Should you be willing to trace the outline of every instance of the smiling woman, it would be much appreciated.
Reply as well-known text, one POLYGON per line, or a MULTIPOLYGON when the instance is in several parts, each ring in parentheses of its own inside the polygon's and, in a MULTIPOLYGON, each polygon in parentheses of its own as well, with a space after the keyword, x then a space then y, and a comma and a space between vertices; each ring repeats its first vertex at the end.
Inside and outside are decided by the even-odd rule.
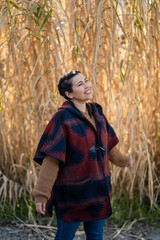
POLYGON ((35 201, 37 211, 44 215, 46 210, 52 216, 52 206, 55 205, 57 219, 58 229, 55 240, 72 240, 82 220, 84 224, 84 229, 88 239, 103 239, 103 227, 105 219, 109 217, 112 213, 111 204, 111 175, 109 169, 109 160, 121 167, 130 166, 130 162, 129 157, 122 154, 115 146, 119 141, 113 129, 107 120, 103 113, 102 107, 96 103, 86 103, 93 98, 91 89, 91 85, 84 75, 78 71, 72 71, 60 79, 58 87, 60 94, 67 99, 54 115, 47 126, 40 140, 34 159, 37 163, 42 164, 37 183, 34 190, 35 201))
POLYGON ((72 92, 66 91, 65 94, 75 105, 81 111, 86 112, 86 104, 85 104, 87 100, 91 100, 93 98, 91 90, 91 83, 82 75, 84 74, 78 73, 77 75, 72 78, 72 92))

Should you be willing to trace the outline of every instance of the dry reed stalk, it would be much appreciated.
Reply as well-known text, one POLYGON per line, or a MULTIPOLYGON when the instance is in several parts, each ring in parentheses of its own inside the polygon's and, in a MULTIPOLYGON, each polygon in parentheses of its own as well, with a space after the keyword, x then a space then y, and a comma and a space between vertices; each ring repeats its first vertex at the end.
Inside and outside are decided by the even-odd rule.
POLYGON ((31 226, 28 224, 27 224, 21 219, 17 217, 16 217, 18 221, 22 223, 23 225, 31 229, 39 234, 45 238, 45 239, 50 240, 52 239, 49 237, 40 230, 38 226, 37 228, 38 225, 36 224, 32 226, 31 224, 31 226))
POLYGON ((117 236, 122 232, 124 228, 127 223, 126 221, 121 228, 117 230, 117 232, 112 238, 113 240, 116 239, 117 236))
POLYGON ((50 226, 38 225, 29 224, 25 224, 25 226, 30 227, 39 228, 46 229, 50 229, 57 230, 57 227, 50 226))
POLYGON ((15 1, 16 6, 6 2, 2 3, 0 22, 1 31, 0 36, 0 48, 1 52, 0 59, 0 118, 0 148, 1 156, 0 167, 3 173, 0 194, 4 204, 10 192, 10 199, 17 201, 28 192, 31 192, 37 177, 38 168, 33 164, 32 160, 37 143, 45 126, 62 101, 57 92, 57 84, 60 76, 72 69, 80 69, 93 83, 95 95, 94 99, 101 104, 107 117, 114 127, 119 137, 121 150, 126 153, 130 148, 133 165, 132 170, 122 169, 112 166, 112 181, 114 187, 120 189, 119 193, 128 192, 131 200, 139 193, 141 205, 145 196, 149 197, 152 206, 156 206, 156 202, 159 198, 160 188, 159 168, 160 164, 159 156, 160 136, 160 103, 159 99, 160 85, 160 74, 159 70, 160 63, 159 50, 160 44, 159 39, 160 35, 159 28, 159 6, 157 2, 153 5, 139 1, 124 1, 123 5, 117 5, 117 1, 73 1, 51 1, 46 1, 45 7, 43 1, 36 2, 20 1, 15 1), (52 7, 54 8, 48 21, 44 23, 52 7))

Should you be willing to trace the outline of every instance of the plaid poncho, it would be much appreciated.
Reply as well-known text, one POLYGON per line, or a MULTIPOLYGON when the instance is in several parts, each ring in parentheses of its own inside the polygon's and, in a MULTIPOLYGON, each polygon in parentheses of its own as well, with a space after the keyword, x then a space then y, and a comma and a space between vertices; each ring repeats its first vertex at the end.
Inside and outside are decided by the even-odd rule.
POLYGON ((51 197, 47 203, 47 210, 50 216, 52 213, 52 207, 54 203, 60 213, 63 221, 82 221, 102 219, 109 217, 112 213, 110 201, 111 193, 111 185, 108 159, 110 150, 118 143, 118 139, 114 131, 103 114, 101 106, 96 103, 90 103, 96 124, 96 129, 91 123, 79 110, 74 107, 72 103, 65 101, 62 106, 54 115, 47 126, 40 140, 34 159, 37 163, 41 164, 46 154, 60 160, 60 167, 58 175, 52 191, 51 197))

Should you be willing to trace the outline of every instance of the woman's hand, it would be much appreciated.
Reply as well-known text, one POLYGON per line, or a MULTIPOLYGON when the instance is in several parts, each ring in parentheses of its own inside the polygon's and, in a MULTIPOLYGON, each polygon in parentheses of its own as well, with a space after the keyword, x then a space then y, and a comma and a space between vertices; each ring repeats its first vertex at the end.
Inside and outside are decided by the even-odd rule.
POLYGON ((37 212, 38 212, 44 215, 45 214, 46 206, 46 202, 42 202, 44 203, 35 203, 37 212))
POLYGON ((130 159, 126 166, 128 168, 132 167, 132 163, 130 159))
POLYGON ((133 149, 129 148, 128 153, 128 157, 129 159, 127 164, 126 167, 131 168, 133 164, 132 159, 132 158, 131 154, 132 150, 133 149))

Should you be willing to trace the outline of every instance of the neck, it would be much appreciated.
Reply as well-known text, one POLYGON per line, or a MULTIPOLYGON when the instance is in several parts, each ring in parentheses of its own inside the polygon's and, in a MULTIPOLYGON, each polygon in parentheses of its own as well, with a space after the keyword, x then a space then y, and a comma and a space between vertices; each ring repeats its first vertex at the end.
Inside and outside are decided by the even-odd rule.
POLYGON ((85 101, 81 102, 74 100, 72 100, 73 103, 78 110, 85 113, 86 112, 87 112, 86 102, 85 101))

